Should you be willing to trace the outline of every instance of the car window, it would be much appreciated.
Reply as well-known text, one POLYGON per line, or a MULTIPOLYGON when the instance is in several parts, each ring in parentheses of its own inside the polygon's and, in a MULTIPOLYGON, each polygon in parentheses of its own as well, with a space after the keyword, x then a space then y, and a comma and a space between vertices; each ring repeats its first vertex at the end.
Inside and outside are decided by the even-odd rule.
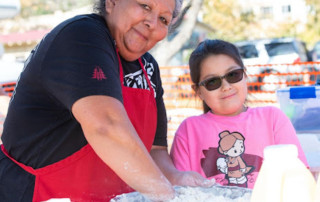
POLYGON ((256 45, 244 45, 242 46, 238 46, 239 51, 242 58, 246 59, 250 58, 254 58, 258 57, 258 52, 255 46, 256 45))
POLYGON ((285 43, 281 42, 283 43, 275 43, 265 44, 265 45, 268 55, 272 57, 272 56, 283 55, 292 53, 296 53, 295 49, 293 45, 293 43, 285 43))

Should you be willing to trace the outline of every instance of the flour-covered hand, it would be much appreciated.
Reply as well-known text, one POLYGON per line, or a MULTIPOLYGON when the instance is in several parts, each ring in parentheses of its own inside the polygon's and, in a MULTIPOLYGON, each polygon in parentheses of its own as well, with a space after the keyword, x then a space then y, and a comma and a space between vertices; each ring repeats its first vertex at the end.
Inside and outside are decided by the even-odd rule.
POLYGON ((203 177, 203 176, 196 172, 190 171, 178 171, 176 175, 175 174, 174 185, 185 186, 197 186, 206 187, 210 187, 215 184, 215 180, 214 179, 210 179, 210 180, 203 177))

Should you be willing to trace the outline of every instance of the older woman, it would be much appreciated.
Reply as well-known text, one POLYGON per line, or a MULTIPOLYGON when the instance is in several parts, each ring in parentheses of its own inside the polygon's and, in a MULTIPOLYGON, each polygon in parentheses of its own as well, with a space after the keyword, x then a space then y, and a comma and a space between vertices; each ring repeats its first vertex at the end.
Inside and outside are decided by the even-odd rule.
POLYGON ((52 198, 69 198, 73 201, 107 201, 116 195, 136 190, 154 200, 165 200, 174 197, 173 185, 202 185, 204 179, 194 172, 178 172, 173 166, 166 149, 166 116, 158 65, 151 55, 147 53, 156 43, 166 37, 170 24, 181 6, 182 0, 100 0, 96 7, 99 14, 94 14, 77 16, 62 23, 52 30, 31 53, 25 64, 25 69, 22 73, 11 102, 4 126, 2 151, 0 155, 0 201, 43 201, 52 198))

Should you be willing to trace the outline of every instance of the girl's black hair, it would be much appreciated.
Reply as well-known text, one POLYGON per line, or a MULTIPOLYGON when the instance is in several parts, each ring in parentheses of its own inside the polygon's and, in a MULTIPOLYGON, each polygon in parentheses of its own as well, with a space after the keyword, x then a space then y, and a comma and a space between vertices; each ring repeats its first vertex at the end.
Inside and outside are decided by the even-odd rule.
MULTIPOLYGON (((244 65, 240 56, 238 48, 233 44, 229 42, 222 40, 217 39, 211 40, 207 39, 200 43, 198 45, 195 50, 191 53, 189 60, 190 75, 195 89, 198 89, 198 84, 200 81, 200 74, 202 62, 209 56, 212 55, 220 55, 218 54, 226 55, 230 57, 241 67, 245 69, 244 65)), ((203 109, 204 113, 205 113, 211 110, 207 104, 203 101, 203 109)))

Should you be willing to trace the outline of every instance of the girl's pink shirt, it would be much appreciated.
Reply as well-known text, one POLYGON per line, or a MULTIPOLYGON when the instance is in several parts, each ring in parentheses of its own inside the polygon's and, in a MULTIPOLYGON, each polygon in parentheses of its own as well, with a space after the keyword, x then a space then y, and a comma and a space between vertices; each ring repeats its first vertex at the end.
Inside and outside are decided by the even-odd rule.
POLYGON ((294 128, 287 116, 279 109, 275 107, 259 107, 255 108, 248 108, 247 111, 235 116, 229 117, 216 115, 209 112, 203 115, 190 117, 183 121, 177 131, 172 146, 170 154, 177 169, 184 171, 195 171, 208 178, 215 178, 217 182, 224 185, 228 185, 228 175, 221 172, 218 168, 218 158, 226 158, 225 154, 220 154, 218 151, 220 137, 219 136, 220 133, 227 130, 231 133, 236 132, 240 133, 244 138, 244 152, 240 155, 248 168, 251 167, 250 172, 244 174, 247 179, 246 183, 248 188, 253 188, 263 160, 263 151, 266 146, 278 144, 293 144, 297 146, 300 160, 308 167, 307 161, 298 139, 294 128))

